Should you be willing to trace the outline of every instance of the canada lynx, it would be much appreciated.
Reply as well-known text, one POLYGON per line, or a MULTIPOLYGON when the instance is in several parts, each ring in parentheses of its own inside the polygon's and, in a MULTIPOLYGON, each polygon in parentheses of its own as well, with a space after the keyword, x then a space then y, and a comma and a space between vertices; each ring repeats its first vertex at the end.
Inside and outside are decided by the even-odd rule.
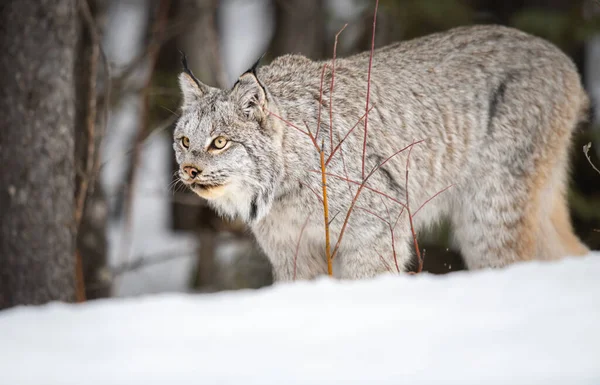
MULTIPOLYGON (((588 100, 573 62, 551 43, 516 30, 498 26, 477 26, 460 28, 376 49, 372 64, 365 167, 368 172, 386 160, 390 155, 418 140, 424 141, 411 147, 408 183, 406 177, 408 149, 392 158, 373 174, 358 198, 333 265, 335 276, 346 278, 370 277, 391 269, 405 271, 410 264, 413 250, 411 230, 406 210, 400 215, 392 239, 389 224, 397 220, 408 189, 410 206, 413 212, 439 191, 452 186, 427 203, 413 218, 417 232, 445 216, 451 220, 454 240, 469 268, 501 267, 517 261, 586 254, 587 249, 572 231, 565 196, 568 180, 568 157, 572 133, 588 109, 588 100)), ((179 76, 183 95, 182 115, 174 132, 174 147, 182 181, 223 215, 243 218, 249 225, 273 265, 275 280, 310 278, 327 273, 319 156, 310 138, 289 124, 316 134, 318 117, 321 112, 318 144, 324 143, 325 158, 365 112, 369 51, 336 61, 334 90, 330 96, 331 64, 325 71, 321 88, 322 63, 296 55, 280 56, 269 65, 243 73, 231 90, 220 90, 200 83, 188 69, 179 76), (330 98, 333 107, 331 137, 329 109, 330 98)), ((343 180, 362 181, 364 126, 362 120, 327 166, 332 245, 335 245, 358 184, 343 180)))

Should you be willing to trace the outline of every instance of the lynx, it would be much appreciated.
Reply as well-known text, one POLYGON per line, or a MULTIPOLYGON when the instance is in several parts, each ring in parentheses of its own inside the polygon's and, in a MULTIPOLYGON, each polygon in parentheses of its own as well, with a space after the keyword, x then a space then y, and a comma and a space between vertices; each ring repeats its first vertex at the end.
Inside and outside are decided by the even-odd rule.
POLYGON ((499 26, 476 26, 459 28, 375 49, 372 61, 368 117, 366 106, 370 51, 339 59, 334 63, 312 61, 300 55, 285 55, 241 75, 232 89, 222 90, 203 84, 186 68, 179 77, 183 97, 182 112, 174 133, 174 146, 181 181, 222 215, 244 219, 272 264, 275 280, 310 279, 327 272, 319 153, 305 132, 318 133, 317 142, 327 157, 358 121, 358 127, 349 134, 326 168, 332 246, 337 242, 349 208, 365 172, 375 170, 355 203, 333 264, 334 276, 349 279, 372 277, 390 270, 405 272, 414 261, 410 219, 400 202, 412 207, 413 227, 418 232, 446 217, 452 225, 454 241, 469 269, 498 268, 520 261, 558 259, 565 256, 582 255, 588 251, 573 232, 565 197, 568 180, 568 160, 572 133, 585 116, 589 102, 574 63, 553 44, 515 29, 499 26), (364 119, 367 123, 365 155, 364 119), (406 151, 390 156, 409 145, 406 151))

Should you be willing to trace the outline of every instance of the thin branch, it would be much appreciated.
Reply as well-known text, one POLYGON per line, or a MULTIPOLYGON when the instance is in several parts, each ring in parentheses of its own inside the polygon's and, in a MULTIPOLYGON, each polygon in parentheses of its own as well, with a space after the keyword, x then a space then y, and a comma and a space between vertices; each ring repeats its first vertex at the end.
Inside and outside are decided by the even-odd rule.
POLYGON ((442 193, 454 186, 454 184, 452 184, 439 191, 431 197, 424 202, 412 215, 413 217, 414 218, 421 209, 432 200, 438 196, 442 193))
POLYGON ((379 219, 383 222, 388 225, 390 225, 390 223, 389 221, 373 211, 364 207, 360 206, 356 206, 356 209, 359 209, 364 211, 379 219))
POLYGON ((377 252, 378 256, 379 256, 381 261, 382 261, 388 272, 392 272, 392 270, 389 264, 383 257, 379 252, 377 252))
MULTIPOLYGON (((157 125, 153 127, 148 130, 148 134, 143 138, 143 142, 140 147, 145 147, 150 138, 164 131, 172 125, 179 117, 175 115, 171 115, 163 121, 158 123, 157 125)), ((110 159, 98 164, 100 169, 106 166, 110 162, 123 157, 127 156, 133 152, 135 148, 135 145, 130 147, 124 151, 120 154, 114 156, 110 159)))
MULTIPOLYGON (((347 169, 344 155, 341 143, 339 143, 339 147, 340 155, 342 162, 342 167, 346 178, 349 179, 349 175, 347 169)), ((350 182, 347 182, 348 189, 349 191, 349 195, 352 196, 354 194, 352 188, 352 186, 350 182)), ((327 166, 327 161, 326 164, 325 166, 327 166)))
MULTIPOLYGON (((333 157, 333 156, 338 150, 346 139, 360 123, 365 117, 367 113, 365 113, 359 118, 355 124, 345 135, 342 139, 336 146, 330 154, 326 162, 327 166, 333 157)), ((374 105, 372 105, 369 109, 370 112, 374 107, 374 105)))
MULTIPOLYGON (((124 210, 125 226, 122 243, 122 252, 126 255, 130 254, 125 252, 129 245, 128 235, 133 225, 132 220, 133 200, 137 170, 141 155, 141 146, 147 131, 149 120, 149 111, 150 107, 149 94, 152 78, 161 46, 158 44, 150 47, 148 51, 149 69, 142 92, 142 111, 140 115, 140 120, 135 137, 127 184, 128 188, 125 192, 126 197, 124 210)), ((160 0, 157 14, 152 29, 153 38, 150 40, 153 42, 162 42, 168 18, 168 13, 170 6, 170 0, 160 0)))
MULTIPOLYGON (((110 66, 106 55, 101 46, 101 37, 87 0, 79 0, 78 5, 90 36, 91 44, 89 75, 88 98, 87 102, 88 106, 86 126, 87 144, 84 175, 81 176, 81 181, 75 203, 75 223, 76 235, 78 234, 83 216, 88 195, 93 192, 99 169, 100 158, 96 148, 96 143, 101 141, 105 134, 108 122, 109 106, 111 93, 110 78, 110 66), (96 132, 97 110, 98 101, 97 92, 98 60, 100 56, 103 66, 105 89, 105 96, 103 104, 103 115, 99 133, 96 132)), ((76 276, 77 296, 79 301, 86 301, 86 289, 83 268, 82 255, 76 250, 76 276)))
POLYGON ((414 142, 400 150, 397 151, 391 155, 378 165, 364 178, 359 187, 351 203, 345 219, 337 241, 332 254, 332 259, 335 258, 343 237, 346 228, 354 207, 361 192, 365 186, 370 177, 384 165, 395 156, 419 143, 423 142, 423 140, 419 140, 421 141, 414 142))
POLYGON ((314 145, 318 150, 318 146, 307 125, 308 132, 301 129, 297 126, 296 125, 271 111, 267 110, 268 114, 273 116, 283 122, 287 125, 295 129, 299 132, 309 137, 314 145))
POLYGON ((583 146, 583 150, 584 154, 587 159, 589 163, 596 172, 600 174, 600 170, 594 165, 589 155, 589 150, 590 150, 592 145, 591 142, 590 142, 583 146))
POLYGON ((76 200, 75 218, 76 228, 79 228, 83 215, 88 189, 94 166, 96 132, 95 128, 97 116, 97 71, 100 46, 99 35, 96 33, 94 20, 90 10, 89 5, 86 0, 81 0, 79 3, 81 12, 88 27, 91 41, 91 51, 89 61, 89 70, 86 127, 87 144, 85 160, 85 169, 82 176, 76 200))
MULTIPOLYGON (((401 272, 400 271, 397 259, 397 255, 395 247, 395 226, 396 225, 392 226, 391 222, 388 222, 389 229, 391 234, 392 250, 394 261, 397 271, 397 272, 401 272)), ((387 204, 386 204, 384 199, 380 196, 381 201, 385 208, 388 215, 389 220, 391 221, 391 213, 387 204)), ((401 211, 405 210, 402 207, 401 211)))
MULTIPOLYGON (((320 81, 319 98, 319 102, 317 118, 317 126, 315 135, 315 139, 317 139, 320 131, 321 121, 322 106, 323 94, 323 90, 324 76, 327 65, 328 64, 324 64, 322 68, 320 81)), ((318 145, 317 148, 318 150, 318 145)))
POLYGON ((111 268, 111 275, 114 277, 146 267, 157 264, 168 262, 172 260, 179 259, 188 255, 191 256, 197 254, 200 248, 197 248, 189 250, 171 250, 134 258, 130 261, 111 268))
POLYGON ((161 47, 165 43, 171 39, 188 31, 190 27, 190 23, 197 23, 197 13, 193 12, 179 14, 175 20, 169 20, 169 25, 165 27, 164 32, 161 36, 155 35, 151 36, 150 40, 143 52, 140 53, 130 60, 125 65, 115 68, 116 76, 110 79, 110 87, 120 93, 124 88, 128 88, 132 85, 127 84, 130 78, 149 58, 157 47, 161 47))
POLYGON ((337 47, 339 34, 340 35, 348 25, 347 22, 338 32, 335 36, 333 52, 332 63, 332 75, 331 79, 330 90, 329 117, 330 121, 329 128, 330 150, 330 153, 333 152, 333 95, 335 79, 335 69, 336 69, 335 65, 337 53, 337 47))
POLYGON ((409 179, 410 157, 412 150, 412 146, 408 153, 406 164, 406 176, 405 180, 406 202, 406 208, 408 215, 410 226, 411 231, 413 238, 414 245, 418 261, 418 266, 417 273, 421 272, 423 268, 423 261, 419 247, 417 238, 413 222, 413 216, 410 211, 409 188, 408 183, 409 179))
POLYGON ((317 151, 321 151, 319 149, 319 147, 317 144, 317 136, 312 134, 310 128, 306 122, 304 122, 304 124, 308 132, 308 135, 317 151))
POLYGON ((323 203, 324 214, 324 218, 326 255, 328 270, 328 275, 331 276, 333 275, 332 266, 332 258, 330 244, 329 212, 328 204, 326 172, 325 165, 325 161, 323 145, 320 152, 320 158, 322 181, 323 203))
POLYGON ((299 183, 303 186, 307 188, 318 198, 321 203, 323 203, 323 199, 322 198, 312 187, 307 184, 303 183, 300 180, 299 183))
POLYGON ((400 272, 399 265, 397 259, 397 255, 395 247, 395 235, 394 228, 390 222, 374 212, 368 209, 361 207, 357 206, 356 208, 360 209, 376 217, 385 223, 390 231, 392 246, 392 252, 395 265, 397 272, 400 272))
POLYGON ((375 40, 376 26, 379 1, 380 0, 376 0, 373 22, 372 37, 367 78, 367 90, 365 112, 364 137, 363 143, 362 164, 362 179, 366 178, 365 177, 365 169, 366 151, 368 131, 368 118, 370 99, 371 77, 372 68, 372 64, 374 53, 375 40))
POLYGON ((294 268, 293 279, 295 282, 297 275, 297 259, 301 240, 306 227, 313 212, 311 211, 310 211, 305 220, 302 227, 296 244, 296 248, 294 258, 294 268))
MULTIPOLYGON (((382 196, 390 200, 404 208, 406 207, 404 202, 402 202, 395 198, 368 185, 364 185, 364 188, 374 193, 382 196)), ((359 186, 363 183, 348 178, 346 177, 331 173, 327 173, 327 176, 342 180, 355 185, 359 186)), ((320 171, 316 170, 309 170, 309 172, 320 173, 320 171)))

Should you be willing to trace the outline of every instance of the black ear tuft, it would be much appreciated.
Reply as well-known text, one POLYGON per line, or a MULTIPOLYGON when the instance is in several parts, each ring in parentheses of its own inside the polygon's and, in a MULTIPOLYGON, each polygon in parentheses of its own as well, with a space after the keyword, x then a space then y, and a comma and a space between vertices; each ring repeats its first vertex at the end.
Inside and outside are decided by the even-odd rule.
POLYGON ((183 103, 182 108, 187 108, 195 103, 204 95, 209 91, 209 87, 200 82, 194 75, 188 66, 187 59, 185 53, 179 50, 182 56, 181 61, 183 68, 183 72, 179 76, 179 83, 183 96, 183 103))
POLYGON ((202 86, 199 80, 197 79, 189 68, 186 55, 185 54, 182 50, 179 50, 179 51, 181 55, 181 63, 183 67, 183 71, 191 77, 198 87, 198 88, 202 89, 202 86))
POLYGON ((256 71, 259 65, 261 60, 263 59, 266 54, 266 52, 262 54, 252 66, 246 73, 251 73, 255 75, 256 75, 256 71))
POLYGON ((251 67, 242 74, 234 84, 232 88, 232 89, 236 87, 243 76, 249 74, 253 75, 254 77, 258 79, 257 74, 257 72, 256 72, 261 60, 263 59, 266 54, 266 53, 267 52, 263 53, 251 67))

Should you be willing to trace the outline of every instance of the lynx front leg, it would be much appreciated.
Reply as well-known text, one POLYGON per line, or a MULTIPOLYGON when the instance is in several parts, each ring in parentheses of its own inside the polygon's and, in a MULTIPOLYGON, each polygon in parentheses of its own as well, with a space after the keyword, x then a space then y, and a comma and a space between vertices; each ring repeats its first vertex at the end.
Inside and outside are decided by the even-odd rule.
POLYGON ((323 253, 323 249, 309 243, 301 245, 296 252, 296 244, 288 244, 283 244, 278 248, 273 248, 267 253, 273 267, 273 277, 276 282, 313 279, 318 276, 327 274, 327 264, 323 253))
POLYGON ((409 263, 411 255, 408 239, 404 237, 397 238, 395 244, 395 258, 390 234, 385 234, 380 237, 374 242, 355 249, 344 249, 334 261, 333 270, 334 276, 344 279, 358 279, 371 278, 384 273, 391 272, 402 272, 406 270, 405 266, 409 263))

